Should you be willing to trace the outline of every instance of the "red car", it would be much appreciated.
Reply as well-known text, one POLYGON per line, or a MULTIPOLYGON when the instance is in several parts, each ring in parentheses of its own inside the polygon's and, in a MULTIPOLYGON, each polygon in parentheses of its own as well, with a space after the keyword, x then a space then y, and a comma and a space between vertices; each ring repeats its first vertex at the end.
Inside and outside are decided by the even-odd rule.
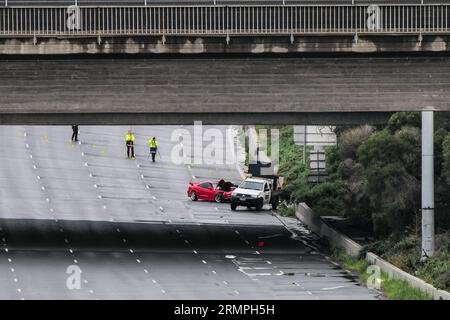
POLYGON ((232 191, 237 187, 230 182, 226 182, 223 180, 221 180, 217 182, 203 182, 199 183, 195 182, 190 182, 188 187, 187 194, 189 198, 193 201, 202 200, 210 201, 214 201, 219 203, 225 201, 230 201, 232 191))

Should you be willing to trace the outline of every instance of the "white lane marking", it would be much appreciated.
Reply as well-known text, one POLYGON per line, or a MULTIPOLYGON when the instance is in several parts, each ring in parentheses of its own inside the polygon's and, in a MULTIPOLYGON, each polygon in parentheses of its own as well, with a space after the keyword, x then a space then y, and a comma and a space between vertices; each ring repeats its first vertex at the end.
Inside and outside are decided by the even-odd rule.
POLYGON ((240 294, 239 291, 235 290, 234 291, 238 296, 240 294))
POLYGON ((216 274, 218 273, 214 270, 212 270, 213 275, 214 274, 216 274))
POLYGON ((44 192, 45 191, 45 187, 43 186, 41 186, 41 188, 44 192))
POLYGON ((255 254, 260 255, 260 252, 259 251, 255 251, 255 254))
POLYGON ((161 206, 159 207, 160 211, 164 211, 164 208, 161 206))
POLYGON ((273 262, 267 261, 266 260, 267 264, 271 265, 272 263, 273 262))
POLYGON ((140 264, 141 262, 141 260, 137 259, 136 258, 136 262, 140 264))
POLYGON ((154 279, 152 279, 152 282, 155 284, 158 282, 154 279))
POLYGON ((39 180, 42 178, 38 175, 37 178, 39 180))
POLYGON ((230 259, 234 259, 237 257, 233 255, 226 255, 225 258, 230 259))
POLYGON ((116 228, 116 230, 119 234, 121 232, 119 228, 116 228))
POLYGON ((332 287, 322 288, 322 290, 326 290, 325 291, 338 289, 347 287, 349 286, 340 285, 342 286, 338 286, 332 287))
POLYGON ((145 271, 143 272, 148 273, 148 270, 146 269, 143 270, 145 271))
POLYGON ((127 241, 124 237, 122 240, 125 244, 127 241))
POLYGON ((189 241, 186 239, 183 241, 187 244, 189 244, 189 241))
POLYGON ((164 294, 166 294, 166 291, 163 289, 161 289, 161 292, 164 294))
POLYGON ((250 244, 249 241, 245 240, 244 242, 248 245, 250 244))
POLYGON ((202 263, 206 264, 208 263, 204 260, 202 260, 202 263))
POLYGON ((197 254, 199 253, 195 250, 193 250, 194 255, 195 254, 197 254))
POLYGON ((90 294, 94 294, 94 292, 91 288, 91 290, 89 290, 90 294))
POLYGON ((75 259, 72 261, 76 264, 78 264, 78 260, 76 259, 75 259))
POLYGON ((20 294, 22 292, 21 288, 18 288, 17 290, 20 294))
POLYGON ((224 280, 223 283, 226 285, 228 285, 228 282, 224 280))
POLYGON ((16 271, 14 270, 16 269, 12 268, 9 270, 13 273, 16 271))
POLYGON ((16 283, 19 281, 17 280, 19 279, 15 278, 12 280, 16 283))
POLYGON ((12 263, 12 259, 10 258, 8 258, 8 262, 11 263, 12 263))
POLYGON ((179 235, 180 234, 180 230, 177 229, 176 231, 179 235))

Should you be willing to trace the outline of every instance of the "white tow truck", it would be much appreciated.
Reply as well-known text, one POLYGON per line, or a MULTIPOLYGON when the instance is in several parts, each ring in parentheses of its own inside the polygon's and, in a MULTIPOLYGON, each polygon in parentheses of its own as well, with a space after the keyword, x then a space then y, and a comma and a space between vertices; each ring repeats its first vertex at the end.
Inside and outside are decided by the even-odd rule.
POLYGON ((231 199, 231 210, 235 211, 238 206, 245 206, 248 208, 256 208, 258 211, 262 209, 264 205, 270 204, 273 210, 276 210, 279 202, 279 197, 282 191, 281 190, 283 178, 279 176, 271 175, 273 176, 248 177, 232 192, 231 199))

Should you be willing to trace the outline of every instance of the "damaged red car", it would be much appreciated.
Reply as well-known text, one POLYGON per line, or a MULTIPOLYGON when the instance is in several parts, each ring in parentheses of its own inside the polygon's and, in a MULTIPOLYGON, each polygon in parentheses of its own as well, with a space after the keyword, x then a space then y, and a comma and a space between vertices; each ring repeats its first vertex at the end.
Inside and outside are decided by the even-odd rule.
POLYGON ((210 201, 214 201, 218 203, 228 201, 230 200, 232 191, 236 188, 236 185, 228 181, 221 180, 216 182, 190 182, 188 187, 187 194, 189 198, 193 201, 201 200, 210 201))

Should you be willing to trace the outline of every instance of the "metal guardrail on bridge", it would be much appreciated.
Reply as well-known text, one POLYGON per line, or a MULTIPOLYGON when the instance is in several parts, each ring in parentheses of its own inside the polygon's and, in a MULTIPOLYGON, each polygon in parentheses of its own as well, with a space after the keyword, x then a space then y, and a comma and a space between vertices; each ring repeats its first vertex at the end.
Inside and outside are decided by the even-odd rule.
POLYGON ((160 35, 200 36, 241 35, 334 35, 356 34, 377 35, 412 34, 450 34, 450 5, 277 5, 181 5, 137 6, 94 6, 44 7, 0 7, 0 37, 9 37, 33 36, 46 37, 121 36, 160 35))

